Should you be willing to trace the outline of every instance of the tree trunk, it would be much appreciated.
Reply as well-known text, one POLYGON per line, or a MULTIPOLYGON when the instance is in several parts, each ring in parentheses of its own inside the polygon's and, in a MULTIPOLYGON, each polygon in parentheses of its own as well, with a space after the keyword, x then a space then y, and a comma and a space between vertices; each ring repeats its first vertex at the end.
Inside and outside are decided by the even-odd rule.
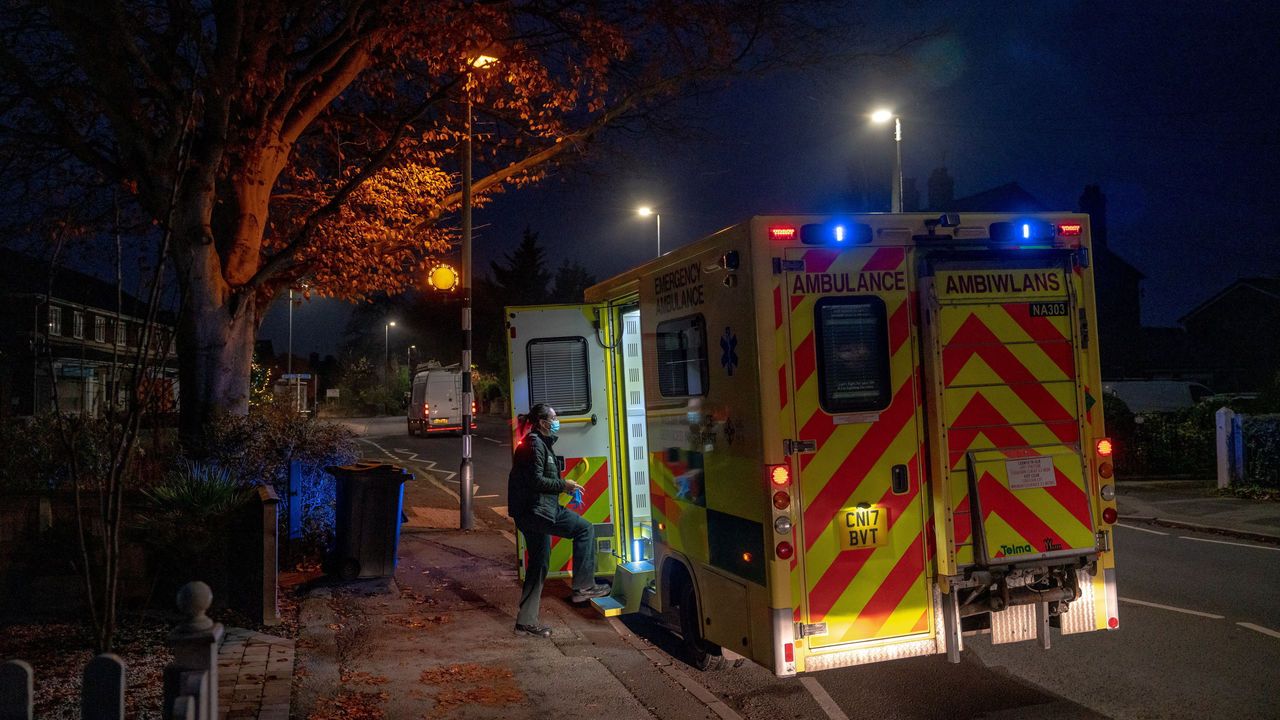
POLYGON ((204 246, 194 251, 184 284, 183 301, 178 320, 177 345, 180 388, 180 431, 183 446, 190 451, 200 452, 209 422, 219 414, 247 414, 249 405, 250 372, 257 324, 254 301, 239 297, 228 288, 221 275, 219 259, 212 246, 204 246))

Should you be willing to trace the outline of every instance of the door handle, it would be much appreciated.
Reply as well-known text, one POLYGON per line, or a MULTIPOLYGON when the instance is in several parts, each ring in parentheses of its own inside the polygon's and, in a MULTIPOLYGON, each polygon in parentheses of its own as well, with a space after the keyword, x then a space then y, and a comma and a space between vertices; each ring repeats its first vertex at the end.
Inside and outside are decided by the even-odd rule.
POLYGON ((904 464, 893 465, 891 469, 892 493, 901 495, 906 493, 910 490, 908 467, 904 464))

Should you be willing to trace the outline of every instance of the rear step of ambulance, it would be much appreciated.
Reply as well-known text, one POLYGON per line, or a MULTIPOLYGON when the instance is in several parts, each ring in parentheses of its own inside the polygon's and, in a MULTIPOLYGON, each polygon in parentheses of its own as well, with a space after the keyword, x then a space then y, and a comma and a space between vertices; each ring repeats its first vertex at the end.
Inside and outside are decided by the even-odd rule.
POLYGON ((645 599, 645 594, 654 579, 654 569, 651 561, 635 561, 618 565, 615 572, 611 595, 590 600, 593 606, 603 617, 611 617, 638 612, 645 599))

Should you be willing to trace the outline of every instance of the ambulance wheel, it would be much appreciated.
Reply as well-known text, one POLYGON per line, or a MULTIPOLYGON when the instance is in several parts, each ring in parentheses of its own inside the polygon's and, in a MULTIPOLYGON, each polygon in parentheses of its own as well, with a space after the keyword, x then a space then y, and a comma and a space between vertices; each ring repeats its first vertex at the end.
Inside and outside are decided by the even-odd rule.
POLYGON ((725 668, 726 662, 720 647, 703 639, 701 632, 701 619, 698 610, 695 588, 691 579, 687 579, 683 585, 678 606, 681 631, 686 658, 690 665, 701 671, 713 671, 725 668))

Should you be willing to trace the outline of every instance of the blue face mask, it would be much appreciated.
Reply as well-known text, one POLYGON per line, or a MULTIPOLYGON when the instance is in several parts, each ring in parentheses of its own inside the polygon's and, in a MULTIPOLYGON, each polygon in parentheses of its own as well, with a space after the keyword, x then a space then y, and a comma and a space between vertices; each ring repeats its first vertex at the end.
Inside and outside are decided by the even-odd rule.
POLYGON ((558 433, 560 426, 560 420, 558 418, 550 420, 550 431, 553 433, 558 433))

